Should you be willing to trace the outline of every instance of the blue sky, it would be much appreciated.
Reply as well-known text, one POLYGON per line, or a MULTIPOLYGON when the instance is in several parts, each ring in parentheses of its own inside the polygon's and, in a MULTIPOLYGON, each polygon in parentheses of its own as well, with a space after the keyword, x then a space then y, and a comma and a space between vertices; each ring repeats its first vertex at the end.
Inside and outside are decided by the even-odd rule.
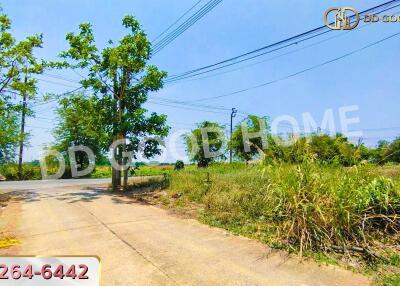
MULTIPOLYGON (((334 111, 335 119, 339 120, 338 107, 350 105, 359 105, 359 111, 353 114, 361 119, 355 129, 376 129, 400 126, 399 106, 400 106, 398 69, 400 65, 400 37, 396 37, 380 44, 333 63, 277 83, 228 97, 201 102, 213 106, 235 107, 242 111, 272 118, 284 114, 292 116, 301 122, 301 113, 310 112, 317 122, 321 122, 323 112, 331 107, 334 111)), ((169 45, 152 58, 151 62, 172 75, 220 61, 323 25, 323 12, 333 6, 352 6, 360 11, 379 4, 384 1, 285 1, 225 0, 169 45)), ((2 6, 13 22, 13 31, 19 39, 29 34, 44 33, 44 47, 36 55, 48 59, 54 59, 57 54, 66 48, 65 33, 76 31, 79 23, 88 22, 93 23, 97 44, 102 48, 109 39, 118 40, 125 32, 121 25, 123 15, 132 14, 139 20, 150 39, 154 38, 198 0, 105 1, 83 0, 58 1, 52 0, 20 0, 16 1, 2 1, 2 6)), ((204 79, 168 85, 162 90, 151 95, 170 99, 187 101, 224 94, 276 79, 342 55, 400 31, 400 23, 377 23, 303 50, 269 61, 233 72, 204 79)), ((51 129, 54 123, 54 103, 36 107, 37 118, 27 120, 32 136, 25 160, 37 159, 41 146, 52 143, 51 129)), ((229 114, 224 114, 180 109, 150 103, 146 105, 149 110, 167 114, 172 129, 189 129, 196 123, 206 119, 223 123, 229 123, 229 114)), ((77 83, 41 76, 40 91, 61 93, 77 87, 77 83)), ((400 128, 389 130, 365 131, 362 138, 367 145, 374 145, 379 138, 388 139, 400 134, 400 128)), ((48 71, 53 75, 59 75, 76 81, 80 79, 77 74, 67 71, 48 71)), ((333 36, 341 31, 332 31, 327 35, 305 44, 310 44, 333 36)), ((389 12, 400 12, 400 7, 389 12)), ((169 160, 174 160, 176 156, 169 155, 169 160)), ((260 61, 276 54, 262 57, 260 61)))

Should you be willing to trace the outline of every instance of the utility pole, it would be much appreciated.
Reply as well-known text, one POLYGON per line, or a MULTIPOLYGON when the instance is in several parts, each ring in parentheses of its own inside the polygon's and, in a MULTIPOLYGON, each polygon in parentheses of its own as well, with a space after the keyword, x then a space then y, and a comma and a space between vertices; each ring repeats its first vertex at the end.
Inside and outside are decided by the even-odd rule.
MULTIPOLYGON (((232 142, 233 125, 233 118, 236 117, 237 113, 237 109, 236 108, 232 108, 230 120, 230 141, 232 142)), ((232 159, 233 153, 232 146, 230 146, 230 163, 232 163, 232 159)))
POLYGON ((23 97, 22 109, 21 120, 20 139, 19 146, 19 151, 18 170, 18 176, 21 181, 22 179, 22 166, 24 141, 25 125, 25 121, 27 105, 27 94, 26 87, 28 79, 26 73, 24 81, 25 87, 22 93, 23 97))

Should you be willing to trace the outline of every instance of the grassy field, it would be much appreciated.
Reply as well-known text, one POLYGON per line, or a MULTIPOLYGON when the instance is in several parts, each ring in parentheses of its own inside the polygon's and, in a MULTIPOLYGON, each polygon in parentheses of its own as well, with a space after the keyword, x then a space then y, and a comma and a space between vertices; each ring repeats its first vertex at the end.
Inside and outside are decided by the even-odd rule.
POLYGON ((377 285, 400 285, 399 267, 400 263, 400 166, 383 166, 365 165, 350 167, 329 166, 307 161, 298 165, 281 164, 257 166, 247 166, 243 164, 221 164, 202 169, 193 168, 170 173, 170 186, 159 200, 167 207, 184 210, 196 208, 196 217, 206 224, 226 229, 236 234, 259 240, 275 248, 283 249, 303 255, 311 256, 320 261, 339 264, 360 271, 374 273, 378 280, 377 285))
MULTIPOLYGON (((154 176, 166 174, 171 173, 174 169, 174 165, 162 165, 152 166, 144 165, 135 170, 135 172, 130 174, 130 176, 154 176)), ((23 180, 41 180, 41 173, 40 166, 26 163, 27 164, 23 164, 22 175, 23 180)), ((19 179, 18 174, 18 164, 8 164, 6 165, 0 166, 0 175, 3 175, 7 180, 11 181, 19 179)), ((111 178, 111 166, 96 166, 94 171, 87 177, 92 178, 111 178)), ((61 178, 66 179, 71 178, 71 173, 67 166, 64 176, 61 178)), ((58 169, 55 167, 49 169, 49 173, 55 173, 58 169)), ((188 168, 194 168, 194 166, 188 166, 188 168)))

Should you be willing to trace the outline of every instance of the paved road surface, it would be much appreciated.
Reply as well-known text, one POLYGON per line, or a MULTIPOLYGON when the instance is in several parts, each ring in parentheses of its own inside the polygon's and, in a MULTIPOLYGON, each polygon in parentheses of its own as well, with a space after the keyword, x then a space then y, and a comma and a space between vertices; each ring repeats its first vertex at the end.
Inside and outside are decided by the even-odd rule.
POLYGON ((22 241, 20 246, 6 250, 1 250, 0 254, 39 255, 98 255, 102 261, 102 285, 254 285, 295 285, 299 286, 314 285, 367 285, 367 278, 341 269, 318 265, 310 261, 299 263, 296 258, 291 258, 280 252, 272 251, 260 243, 232 235, 222 230, 208 227, 194 220, 178 218, 159 208, 136 203, 126 197, 97 190, 88 190, 85 185, 106 184, 107 180, 61 180, 51 181, 8 183, 0 183, 0 190, 16 191, 10 193, 16 199, 1 211, 0 230, 9 229, 22 241))

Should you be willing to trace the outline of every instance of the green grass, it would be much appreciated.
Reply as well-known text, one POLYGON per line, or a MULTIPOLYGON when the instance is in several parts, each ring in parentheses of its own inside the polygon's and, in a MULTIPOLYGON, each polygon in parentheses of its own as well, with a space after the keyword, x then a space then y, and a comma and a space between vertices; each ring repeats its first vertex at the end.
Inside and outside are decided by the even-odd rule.
POLYGON ((158 166, 140 166, 138 170, 137 168, 134 175, 137 176, 153 176, 162 175, 165 173, 170 173, 174 170, 174 166, 172 165, 160 165, 158 166))
POLYGON ((193 168, 170 173, 170 184, 166 197, 162 197, 163 205, 179 209, 196 206, 198 210, 197 218, 205 224, 226 229, 235 234, 258 240, 272 247, 311 257, 323 264, 337 264, 353 270, 374 275, 374 285, 400 285, 400 253, 397 247, 400 243, 400 165, 380 166, 366 164, 358 166, 347 167, 319 164, 309 159, 300 164, 280 164, 248 166, 240 163, 230 164, 215 164, 207 168, 193 168))
POLYGON ((377 281, 376 285, 387 286, 400 286, 400 274, 391 274, 387 275, 384 275, 380 281, 377 281))
MULTIPOLYGON (((158 166, 141 166, 130 176, 156 176, 171 173, 174 169, 174 165, 160 165, 158 166)), ((41 173, 40 166, 27 163, 23 163, 22 178, 24 180, 41 180, 41 173)), ((19 179, 18 172, 18 164, 8 164, 0 166, 0 175, 5 176, 8 181, 13 181, 19 179)), ((111 166, 96 166, 93 172, 87 177, 94 178, 111 178, 111 166)), ((62 178, 66 179, 71 177, 70 171, 68 166, 64 175, 62 178)), ((55 173, 57 170, 56 166, 52 168, 49 168, 49 173, 55 173)), ((193 169, 195 166, 187 166, 186 169, 193 169)))
POLYGON ((389 245, 399 243, 397 234, 400 229, 400 197, 399 166, 391 166, 390 176, 381 176, 389 171, 385 168, 368 165, 349 167, 322 165, 309 161, 298 165, 280 164, 261 166, 247 166, 243 164, 225 164, 215 165, 205 169, 188 170, 171 173, 169 196, 179 193, 182 195, 173 203, 181 205, 193 203, 201 204, 203 209, 199 217, 205 223, 230 230, 234 233, 257 239, 277 248, 281 248, 300 253, 324 253, 329 254, 341 249, 347 254, 361 256, 366 260, 372 260, 376 241, 389 245))

